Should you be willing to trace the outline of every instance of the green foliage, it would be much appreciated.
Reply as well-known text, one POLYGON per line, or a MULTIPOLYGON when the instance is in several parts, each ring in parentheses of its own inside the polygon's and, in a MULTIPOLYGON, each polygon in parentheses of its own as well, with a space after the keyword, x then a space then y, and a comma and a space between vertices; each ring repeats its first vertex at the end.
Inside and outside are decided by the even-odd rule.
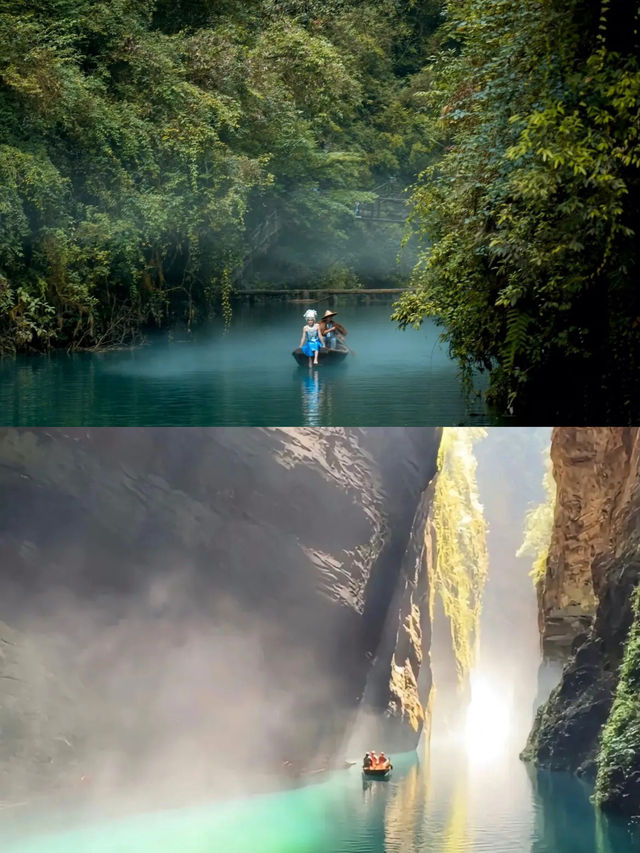
POLYGON ((633 604, 633 620, 625 650, 614 702, 607 722, 602 733, 600 750, 597 761, 598 768, 595 791, 595 800, 599 805, 620 802, 624 799, 625 788, 629 780, 636 778, 640 761, 640 706, 638 699, 640 692, 640 586, 635 590, 633 604))
POLYGON ((547 559, 553 528, 557 490, 553 475, 550 455, 548 446, 543 452, 545 460, 545 473, 543 479, 543 485, 546 497, 542 502, 528 511, 525 520, 523 541, 516 554, 517 557, 528 556, 533 557, 533 562, 531 575, 536 585, 540 584, 545 576, 547 559))
POLYGON ((352 213, 361 188, 374 187, 389 170, 410 181, 412 169, 427 162, 419 146, 425 116, 414 107, 411 76, 419 68, 424 28, 437 26, 437 1, 363 0, 251 0, 247 3, 150 0, 44 0, 6 0, 0 12, 0 123, 4 129, 0 143, 0 350, 108 345, 127 340, 146 324, 182 319, 190 325, 217 309, 229 320, 231 285, 235 278, 229 259, 245 264, 249 235, 275 210, 281 224, 273 259, 292 258, 290 266, 299 281, 339 262, 356 267, 362 232, 352 213))
POLYGON ((445 328, 444 335, 467 377, 476 369, 490 371, 490 399, 501 409, 523 417, 562 417, 627 422, 640 412, 640 293, 636 287, 639 214, 636 200, 640 186, 640 48, 638 0, 609 12, 608 3, 575 0, 565 3, 530 0, 449 0, 446 6, 446 45, 425 74, 425 100, 432 112, 432 150, 442 155, 424 172, 414 192, 414 223, 425 243, 414 277, 414 286, 399 303, 394 317, 403 325, 419 325, 425 315, 436 315, 445 328))
POLYGON ((449 620, 453 647, 460 679, 464 680, 469 675, 475 656, 477 633, 482 597, 488 569, 488 556, 486 540, 487 526, 478 495, 475 472, 477 465, 473 451, 473 444, 486 436, 485 430, 474 428, 444 428, 438 458, 438 469, 433 508, 433 516, 436 533, 437 557, 433 582, 433 593, 441 598, 444 611, 449 620))

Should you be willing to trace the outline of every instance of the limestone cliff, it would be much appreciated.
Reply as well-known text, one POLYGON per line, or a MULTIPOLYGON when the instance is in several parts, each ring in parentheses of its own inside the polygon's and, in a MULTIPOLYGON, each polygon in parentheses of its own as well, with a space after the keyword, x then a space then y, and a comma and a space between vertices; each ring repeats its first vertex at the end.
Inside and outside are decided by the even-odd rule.
POLYGON ((370 748, 370 743, 385 743, 388 750, 403 750, 408 743, 414 748, 423 726, 432 683, 432 675, 429 663, 429 651, 431 643, 431 594, 435 561, 435 545, 433 519, 434 482, 424 492, 416 510, 410 535, 400 563, 400 568, 389 607, 386 624, 378 643, 377 654, 373 662, 364 703, 365 713, 374 714, 374 720, 370 719, 358 742, 358 747, 370 748))
POLYGON ((544 577, 539 587, 540 623, 544 651, 549 655, 566 652, 576 636, 589 628, 595 614, 599 588, 603 577, 603 567, 624 543, 624 528, 628 518, 629 502, 635 487, 635 459, 632 432, 624 428, 559 428, 554 430, 551 451, 554 478, 557 484, 557 497, 553 533, 544 577))
POLYGON ((206 430, 78 429, 0 430, 0 619, 11 625, 4 638, 37 652, 33 668, 24 667, 19 658, 0 657, 0 765, 9 770, 8 752, 31 756, 24 764, 49 783, 63 772, 76 776, 108 765, 111 776, 179 772, 187 761, 191 774, 212 774, 207 754, 236 767, 337 750, 368 685, 371 711, 384 717, 396 749, 415 746, 422 724, 422 705, 428 693, 428 568, 424 532, 440 437, 437 429, 233 429, 206 430), (16 727, 15 718, 31 708, 34 726, 16 727), (26 686, 13 694, 5 686, 15 675, 26 686), (73 710, 79 703, 86 710, 82 720, 73 710))
MULTIPOLYGON (((554 471, 558 485, 555 524, 547 570, 540 596, 542 633, 546 643, 573 641, 571 655, 558 686, 538 713, 524 756, 543 767, 579 771, 594 775, 603 762, 602 729, 610 718, 612 704, 621 687, 620 666, 633 618, 633 593, 640 579, 640 430, 634 428, 554 429, 552 444, 554 471)), ((633 796, 626 790, 624 807, 621 798, 611 797, 609 804, 639 813, 640 809, 640 784, 636 778, 633 796)), ((632 745, 635 722, 617 733, 626 753, 637 748, 632 745)), ((640 742, 635 756, 640 760, 640 742)))

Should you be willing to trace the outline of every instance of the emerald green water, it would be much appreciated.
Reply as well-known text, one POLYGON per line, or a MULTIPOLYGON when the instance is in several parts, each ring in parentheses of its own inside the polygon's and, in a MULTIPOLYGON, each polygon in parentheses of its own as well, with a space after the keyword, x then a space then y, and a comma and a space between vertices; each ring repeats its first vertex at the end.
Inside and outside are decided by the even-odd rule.
POLYGON ((94 818, 91 824, 72 830, 47 832, 30 821, 27 829, 17 818, 3 828, 0 853, 244 853, 494 853, 638 853, 639 835, 629 823, 599 816, 589 802, 589 789, 568 774, 536 773, 525 768, 511 752, 483 763, 452 743, 441 743, 438 748, 396 758, 393 776, 389 782, 363 782, 358 768, 333 773, 320 784, 203 807, 166 811, 107 821, 94 818))
POLYGON ((10 357, 0 360, 0 425, 7 426, 229 426, 240 425, 363 426, 479 424, 490 420, 479 402, 468 404, 462 391, 458 369, 439 340, 440 330, 428 319, 420 330, 400 331, 390 320, 391 302, 366 305, 345 296, 336 309, 349 332, 348 341, 355 353, 342 365, 311 370, 299 367, 290 354, 300 341, 305 305, 286 303, 236 306, 230 330, 226 334, 219 322, 188 335, 183 331, 151 335, 146 346, 119 351, 10 357))

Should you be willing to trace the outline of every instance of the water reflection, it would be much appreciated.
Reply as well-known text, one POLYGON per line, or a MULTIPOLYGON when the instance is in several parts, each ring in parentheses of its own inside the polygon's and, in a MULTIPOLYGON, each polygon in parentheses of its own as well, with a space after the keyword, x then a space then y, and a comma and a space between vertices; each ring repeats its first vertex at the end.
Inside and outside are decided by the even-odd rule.
POLYGON ((385 815, 385 833, 386 849, 391 850, 408 849, 410 844, 417 844, 419 839, 420 822, 416 819, 420 812, 420 804, 428 799, 428 767, 421 759, 420 766, 423 772, 419 772, 419 765, 416 763, 411 766, 388 803, 385 815))
POLYGON ((445 780, 439 772, 437 754, 433 766, 431 760, 431 748, 425 741, 420 749, 419 760, 409 768, 387 805, 385 816, 385 850, 394 853, 418 853, 437 849, 443 853, 454 853, 469 849, 469 836, 467 775, 461 771, 445 780))
POLYGON ((322 424, 321 409, 321 382, 318 370, 311 369, 308 373, 303 374, 302 383, 302 400, 303 422, 304 426, 318 426, 322 424))
POLYGON ((529 775, 533 793, 533 807, 535 815, 535 837, 531 847, 532 853, 552 853, 556 851, 592 851, 596 853, 621 853, 638 850, 640 846, 637 829, 623 821, 606 815, 594 808, 590 800, 591 788, 569 774, 538 771, 530 767, 529 775))
POLYGON ((386 789, 370 793, 371 797, 385 798, 383 846, 364 847, 362 833, 337 851, 384 851, 388 853, 541 853, 637 853, 640 843, 637 828, 621 819, 608 817, 595 810, 589 799, 590 788, 569 774, 537 772, 519 762, 515 755, 488 765, 482 773, 461 747, 458 751, 439 747, 422 753, 420 761, 401 769, 402 776, 386 789))
POLYGON ((394 772, 390 781, 363 784, 359 768, 338 772, 319 784, 230 802, 130 817, 118 820, 104 818, 68 832, 54 832, 51 823, 42 823, 41 836, 30 818, 23 841, 3 825, 0 830, 0 853, 160 853, 211 853, 218 850, 228 853, 444 853, 636 853, 640 847, 637 829, 623 820, 601 816, 589 802, 589 788, 570 775, 534 772, 521 763, 513 751, 481 768, 466 753, 463 737, 458 744, 437 742, 415 754, 394 757, 394 772))
POLYGON ((345 318, 356 352, 341 366, 322 366, 311 373, 297 367, 290 353, 298 343, 301 325, 300 306, 283 304, 237 307, 230 332, 226 336, 220 323, 197 330, 187 342, 162 334, 151 336, 147 346, 132 350, 8 358, 0 359, 0 423, 7 426, 162 425, 311 425, 334 426, 357 425, 437 425, 488 422, 488 416, 476 405, 472 412, 463 394, 458 369, 439 339, 440 330, 429 320, 418 330, 399 331, 389 319, 391 304, 352 307, 345 318))

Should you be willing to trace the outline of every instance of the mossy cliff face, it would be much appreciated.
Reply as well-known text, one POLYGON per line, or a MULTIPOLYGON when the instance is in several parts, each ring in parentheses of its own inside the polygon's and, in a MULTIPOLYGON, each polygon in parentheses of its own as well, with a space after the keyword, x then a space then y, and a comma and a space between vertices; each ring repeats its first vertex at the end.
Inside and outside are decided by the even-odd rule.
POLYGON ((640 816, 640 586, 637 586, 633 598, 633 620, 626 646, 612 709, 601 736, 601 743, 597 761, 596 800, 599 805, 640 816))
POLYGON ((488 570, 488 558, 484 512, 479 500, 476 479, 476 460, 473 448, 475 442, 484 439, 486 433, 483 429, 463 428, 445 428, 440 446, 432 516, 437 552, 434 568, 433 596, 439 600, 450 631, 450 641, 455 659, 458 681, 463 685, 468 678, 475 658, 478 625, 482 598, 488 570))
POLYGON ((640 577, 640 431, 636 428, 562 429, 554 430, 552 445, 554 471, 558 484, 556 517, 547 570, 540 599, 542 636, 548 642, 560 636, 557 628, 564 616, 564 644, 572 637, 573 645, 560 682, 538 714, 523 757, 542 767, 582 772, 592 777, 598 773, 598 797, 602 803, 634 813, 640 812, 640 779, 634 774, 610 772, 623 753, 627 762, 632 751, 640 761, 639 728, 632 715, 627 714, 629 690, 639 666, 633 640, 621 677, 620 668, 634 618, 634 596, 640 577), (555 619, 551 636, 545 633, 549 618, 555 619), (611 709, 617 694, 620 698, 617 708, 611 709))
POLYGON ((441 433, 435 429, 0 430, 0 616, 19 643, 42 652, 40 662, 27 670, 16 658, 5 673, 0 656, 0 674, 24 679, 24 690, 11 697, 7 676, 0 681, 0 722, 5 750, 32 756, 28 764, 39 779, 59 779, 63 766, 76 776, 95 771, 104 758, 150 772, 161 759, 166 777, 186 759, 194 776, 211 751, 238 768, 265 761, 337 751, 368 684, 372 691, 371 710, 383 716, 396 748, 414 747, 422 727, 422 705, 428 693, 429 567, 423 533, 441 433), (29 708, 39 721, 37 740, 31 728, 11 729, 13 719, 29 708), (86 706, 91 722, 77 719, 73 706, 86 706))

